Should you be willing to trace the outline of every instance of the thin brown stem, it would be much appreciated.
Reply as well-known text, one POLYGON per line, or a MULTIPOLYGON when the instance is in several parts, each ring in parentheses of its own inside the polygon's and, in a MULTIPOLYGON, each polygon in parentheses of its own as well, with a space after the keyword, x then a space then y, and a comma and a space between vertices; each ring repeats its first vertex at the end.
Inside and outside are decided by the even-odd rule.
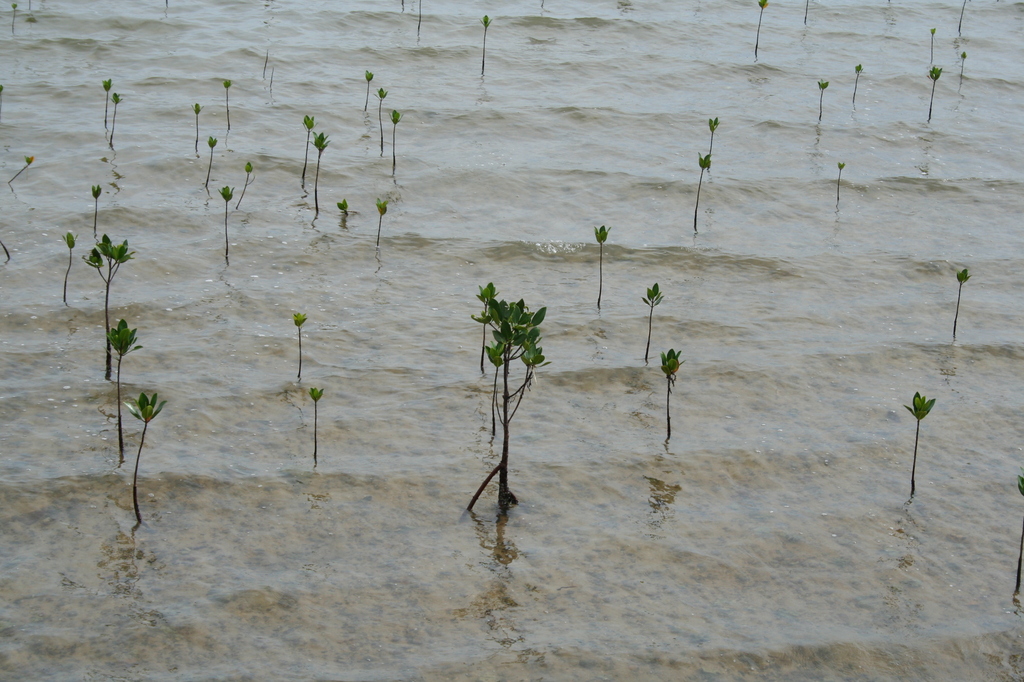
POLYGON ((133 477, 133 498, 134 510, 139 524, 142 524, 142 519, 138 501, 137 488, 137 479, 141 454, 144 443, 146 432, 148 428, 148 421, 144 422, 144 427, 141 438, 135 467, 133 477))
POLYGON ((117 366, 116 384, 117 386, 117 406, 118 434, 119 456, 119 467, 124 464, 124 445, 122 419, 122 405, 121 394, 120 373, 123 356, 119 354, 117 366))
POLYGON ((913 499, 916 489, 916 482, 915 478, 916 472, 916 461, 919 437, 920 425, 920 418, 917 422, 912 468, 911 489, 911 493, 910 498, 913 499))
POLYGON ((1018 563, 1016 577, 1016 585, 1014 595, 1015 599, 1019 595, 1021 586, 1022 566, 1022 560, 1024 560, 1024 526, 1022 526, 1022 532, 1018 563))
POLYGON ((649 349, 652 335, 653 321, 653 317, 654 305, 652 304, 650 305, 649 326, 649 330, 646 348, 645 349, 645 366, 649 364, 649 349))

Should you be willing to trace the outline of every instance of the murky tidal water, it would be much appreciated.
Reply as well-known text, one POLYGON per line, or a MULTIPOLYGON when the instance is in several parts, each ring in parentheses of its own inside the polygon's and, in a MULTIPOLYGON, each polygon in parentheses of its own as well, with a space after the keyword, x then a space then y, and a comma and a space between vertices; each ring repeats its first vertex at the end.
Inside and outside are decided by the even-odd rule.
POLYGON ((1011 599, 1024 503, 1014 484, 1024 457, 1024 249, 1022 185, 1024 2, 970 1, 959 37, 960 2, 810 2, 770 2, 753 60, 759 9, 753 0, 464 3, 433 0, 405 2, 129 3, 22 2, 0 44, 0 169, 5 180, 36 159, 0 196, 0 238, 12 254, 0 272, 0 670, 2 679, 159 680, 500 680, 539 679, 849 680, 1024 679, 1024 627, 1011 599), (480 376, 477 288, 492 280, 503 297, 548 307, 543 346, 549 359, 512 424, 512 487, 522 503, 501 517, 490 489, 471 516, 462 511, 501 451, 490 435, 490 378, 480 376), (137 252, 111 283, 111 315, 137 329, 143 348, 123 360, 124 394, 158 391, 168 406, 149 426, 140 466, 142 526, 134 529, 130 477, 141 430, 126 413, 127 464, 118 468, 115 385, 103 379, 103 281, 81 261, 92 241, 92 185, 100 185, 98 229, 137 252), (673 438, 665 440, 665 381, 656 361, 643 366, 648 310, 640 298, 657 281, 666 295, 654 314, 652 355, 676 347, 685 359, 672 398, 673 438), (903 408, 917 390, 938 401, 921 429, 916 498, 907 505, 915 420, 903 408), (320 216, 314 220, 315 149, 303 189, 304 115, 330 138, 319 171, 320 216), (694 202, 711 116, 720 119, 693 233, 694 202), (120 96, 112 149, 103 128, 104 78, 120 96), (609 225, 600 311, 595 225, 609 225), (367 99, 365 71, 385 90, 382 157, 376 97, 367 99), (78 234, 64 306, 65 232, 78 234), (230 265, 224 260, 224 185, 236 188, 228 218, 230 265), (315 471, 311 386, 322 387, 315 471), (302 382, 292 313, 304 312, 302 382), (968 267, 955 339, 956 271, 968 267), (938 80, 929 124, 931 27, 938 80), (482 15, 490 15, 485 76, 481 77, 482 15), (378 254, 376 199, 389 200, 378 254), (235 210, 249 161, 255 178, 235 210), (231 79, 228 133, 223 79, 231 79))

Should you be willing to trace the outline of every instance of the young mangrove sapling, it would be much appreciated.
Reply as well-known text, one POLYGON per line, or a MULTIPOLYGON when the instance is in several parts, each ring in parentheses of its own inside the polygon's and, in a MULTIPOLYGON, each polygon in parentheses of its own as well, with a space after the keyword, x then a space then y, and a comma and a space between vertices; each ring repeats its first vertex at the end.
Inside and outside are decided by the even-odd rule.
POLYGON ((98 209, 98 200, 102 192, 101 185, 96 185, 91 187, 92 196, 94 199, 94 240, 98 239, 97 238, 98 209))
POLYGON ((370 92, 370 84, 373 79, 374 75, 373 73, 367 70, 364 74, 367 86, 366 99, 364 105, 364 113, 368 112, 368 100, 370 92))
POLYGON ((677 373, 681 365, 684 361, 679 359, 679 353, 672 348, 666 353, 661 353, 661 368, 666 377, 667 383, 666 416, 667 414, 667 430, 666 443, 671 437, 671 423, 670 398, 677 373))
MULTIPOLYGON (((83 260, 97 271, 105 285, 104 313, 105 317, 104 329, 109 331, 109 296, 112 280, 117 273, 121 265, 133 258, 135 251, 129 251, 127 239, 120 245, 112 243, 108 235, 104 234, 102 238, 83 260)), ((105 379, 110 381, 111 373, 111 345, 105 331, 105 351, 106 355, 105 372, 105 379)))
POLYGON ((962 81, 963 81, 965 61, 968 54, 965 51, 960 54, 961 60, 961 67, 959 83, 958 88, 958 93, 962 85, 962 81))
POLYGON ((228 229, 228 217, 229 203, 233 197, 233 188, 227 186, 220 188, 220 194, 225 202, 224 223, 225 245, 225 259, 226 265, 229 265, 229 252, 228 229))
POLYGON ((73 250, 75 246, 77 237, 73 233, 69 232, 63 236, 63 240, 69 249, 69 265, 68 265, 64 281, 63 290, 63 301, 67 307, 67 283, 73 259, 73 250))
POLYGON ((483 44, 481 68, 481 76, 484 76, 486 51, 486 40, 487 30, 491 23, 490 17, 486 15, 480 20, 484 28, 483 39, 483 44))
POLYGON ((820 93, 819 100, 819 122, 821 122, 823 113, 823 93, 830 83, 827 81, 819 80, 818 85, 820 93))
POLYGON ((936 32, 936 28, 931 28, 930 31, 931 36, 930 43, 930 64, 934 64, 934 37, 936 32))
POLYGON ((309 390, 309 394, 314 403, 314 449, 313 453, 314 463, 314 469, 317 465, 318 461, 317 462, 318 439, 317 435, 318 423, 318 402, 323 394, 323 389, 311 387, 309 390))
POLYGON ((25 166, 14 175, 8 182, 9 186, 19 176, 34 162, 34 156, 24 156, 25 166))
POLYGON ((247 187, 254 181, 254 177, 250 181, 250 176, 252 175, 253 167, 251 162, 247 162, 244 168, 246 172, 246 178, 241 195, 238 202, 236 204, 236 210, 239 208, 241 201, 244 197, 247 187))
POLYGON ((305 178, 308 162, 308 147, 309 147, 312 130, 315 125, 315 117, 309 116, 304 116, 303 124, 307 132, 307 139, 305 149, 304 164, 301 179, 301 185, 304 189, 305 178))
POLYGON ((102 86, 105 92, 105 101, 104 124, 105 130, 108 129, 108 116, 110 96, 109 95, 112 85, 112 79, 107 79, 102 81, 102 86))
MULTIPOLYGON (((1024 527, 1022 527, 1022 534, 1021 538, 1016 578, 1016 584, 1014 594, 1014 601, 1017 602, 1020 593, 1022 566, 1022 560, 1024 560, 1024 527)), ((1018 475, 1017 481, 1018 483, 1018 489, 1022 496, 1024 496, 1024 475, 1018 475)), ((1024 468, 1021 468, 1022 474, 1024 474, 1024 468)))
POLYGON ((719 120, 716 116, 716 118, 708 120, 710 134, 709 155, 712 151, 713 147, 713 141, 715 132, 719 126, 719 120))
POLYGON ((492 478, 497 474, 499 478, 498 502, 502 511, 519 502, 508 486, 508 460, 510 436, 510 424, 518 409, 525 393, 530 388, 536 368, 546 364, 540 345, 540 326, 546 314, 546 307, 531 313, 523 300, 511 304, 503 300, 491 299, 489 305, 494 345, 488 347, 488 354, 496 365, 500 362, 503 375, 503 389, 499 417, 503 426, 503 443, 501 460, 485 479, 466 508, 470 511, 492 478), (525 378, 517 388, 510 389, 510 364, 519 358, 526 367, 525 378))
POLYGON ((293 313, 293 322, 297 328, 298 338, 298 369, 297 380, 301 381, 302 358, 301 333, 301 328, 307 319, 307 315, 300 313, 293 313))
POLYGON ((218 142, 217 138, 210 136, 208 139, 208 144, 210 151, 210 156, 208 168, 208 173, 203 187, 209 191, 208 185, 209 187, 210 175, 212 170, 212 166, 214 153, 214 149, 218 142))
POLYGON ((12 35, 14 35, 15 31, 16 12, 18 5, 17 3, 11 3, 12 11, 12 35))
POLYGON ((223 80, 222 84, 225 89, 226 115, 227 129, 229 132, 231 128, 230 121, 229 94, 229 90, 232 84, 232 80, 223 80))
POLYGON ((118 93, 115 92, 111 94, 111 101, 113 102, 114 106, 113 112, 111 117, 110 132, 109 145, 111 149, 115 149, 113 144, 116 121, 117 105, 123 100, 118 93))
POLYGON ((124 446, 122 420, 120 374, 123 357, 131 352, 142 348, 141 344, 136 346, 136 335, 137 329, 129 329, 126 321, 122 318, 117 327, 107 330, 108 342, 117 355, 116 383, 118 412, 117 416, 118 428, 119 466, 124 463, 124 446))
POLYGON ((383 149, 384 141, 383 134, 382 111, 382 104, 388 93, 384 88, 380 88, 377 92, 379 102, 378 113, 378 117, 380 129, 380 156, 383 157, 383 149))
POLYGON ((929 400, 918 392, 916 392, 913 401, 913 407, 905 405, 903 406, 917 419, 911 479, 911 492, 910 499, 912 500, 916 490, 916 483, 915 479, 916 471, 916 461, 919 438, 920 427, 920 423, 929 413, 935 403, 935 399, 929 400))
POLYGON ((138 524, 143 523, 138 503, 137 488, 137 480, 140 458, 149 422, 153 420, 162 410, 167 401, 158 402, 158 395, 155 391, 150 399, 145 393, 141 393, 135 404, 126 403, 130 413, 138 419, 144 422, 144 426, 140 441, 133 477, 133 503, 138 524))
POLYGON ((853 92, 852 103, 855 108, 855 100, 858 86, 859 82, 859 77, 862 71, 862 65, 858 64, 855 68, 855 86, 853 92))
POLYGON ((694 221, 694 233, 697 234, 697 221, 699 202, 699 198, 702 184, 702 180, 705 170, 709 170, 711 167, 711 155, 710 153, 705 156, 698 154, 699 165, 701 170, 695 202, 694 221))
POLYGON ((932 80, 932 86, 927 123, 930 122, 932 115, 934 96, 935 88, 937 81, 940 78, 943 68, 933 66, 930 70, 928 76, 930 80, 932 80))
POLYGON ((961 271, 957 271, 956 274, 957 280, 959 284, 957 301, 953 329, 953 337, 955 340, 959 308, 963 284, 971 278, 967 268, 966 268, 961 271))
POLYGON ((329 143, 328 136, 322 132, 314 136, 313 143, 318 152, 316 173, 315 176, 314 191, 315 213, 315 217, 319 215, 318 194, 318 181, 321 159, 322 155, 329 143))
POLYGON ((837 199, 836 206, 837 212, 839 208, 840 196, 840 190, 841 174, 846 164, 842 162, 837 163, 838 168, 837 187, 837 199))
POLYGON ((652 335, 653 323, 653 317, 654 307, 660 304, 663 299, 663 295, 660 290, 658 283, 654 283, 653 287, 647 288, 647 296, 641 300, 650 307, 649 321, 649 329, 647 342, 645 350, 645 366, 649 364, 649 349, 652 335))
POLYGON ((599 293, 597 301, 597 307, 600 311, 603 288, 603 246, 611 229, 603 225, 594 228, 595 236, 600 248, 599 265, 599 293))
POLYGON ((377 236, 376 247, 379 248, 379 243, 381 232, 382 221, 383 215, 386 215, 388 202, 387 200, 376 199, 376 205, 379 215, 378 233, 377 236))
POLYGON ((195 151, 197 158, 199 155, 198 151, 199 133, 199 114, 202 109, 201 104, 195 103, 192 109, 195 115, 195 125, 196 129, 195 146, 195 151))
POLYGON ((965 10, 967 2, 967 0, 964 0, 962 7, 961 13, 958 24, 958 36, 962 36, 962 24, 965 10))
POLYGON ((759 20, 757 30, 755 44, 755 60, 756 62, 758 57, 759 37, 759 33, 763 17, 763 12, 765 8, 768 4, 768 0, 758 0, 758 4, 760 8, 759 20))
POLYGON ((396 139, 397 125, 400 121, 402 117, 401 113, 395 110, 391 111, 391 120, 393 123, 393 142, 392 146, 393 152, 393 167, 392 174, 395 175, 396 165, 396 139))

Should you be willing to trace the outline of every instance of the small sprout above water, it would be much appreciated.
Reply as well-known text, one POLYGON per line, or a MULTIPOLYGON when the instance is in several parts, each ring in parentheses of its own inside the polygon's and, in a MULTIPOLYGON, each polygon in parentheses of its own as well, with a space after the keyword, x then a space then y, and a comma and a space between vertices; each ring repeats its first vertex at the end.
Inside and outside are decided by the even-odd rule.
POLYGON ((380 155, 383 159, 384 136, 383 138, 382 108, 382 104, 388 93, 388 91, 380 87, 377 92, 377 96, 379 101, 378 116, 380 131, 380 155))
POLYGON ((823 94, 825 90, 829 85, 828 81, 819 80, 818 85, 820 94, 819 99, 819 123, 822 119, 823 111, 823 94))
POLYGON ((254 177, 250 178, 253 172, 253 167, 251 162, 246 162, 244 169, 246 173, 246 177, 242 192, 238 202, 236 204, 236 211, 239 207, 241 202, 244 197, 247 187, 254 181, 254 177))
POLYGON ((196 129, 195 146, 195 152, 198 158, 199 154, 198 150, 199 134, 199 114, 203 107, 199 104, 195 103, 192 108, 195 115, 195 125, 196 129))
POLYGON ((758 0, 758 5, 760 8, 759 18, 756 36, 755 45, 755 63, 757 60, 758 56, 759 38, 759 34, 763 17, 763 12, 768 4, 768 0, 758 0))
POLYGON ((368 111, 368 100, 370 92, 370 84, 373 79, 374 75, 373 73, 367 70, 364 74, 367 86, 366 96, 366 100, 364 104, 364 113, 368 111))
POLYGON ((143 523, 138 502, 137 489, 137 479, 141 454, 149 422, 153 420, 162 410, 167 401, 158 402, 158 395, 155 391, 150 398, 143 391, 135 404, 126 403, 130 413, 138 419, 144 422, 144 426, 140 442, 133 478, 133 504, 138 523, 143 523))
POLYGON ((110 132, 109 145, 111 149, 114 149, 114 136, 116 121, 117 107, 119 103, 123 101, 123 98, 117 93, 115 92, 111 94, 111 102, 113 102, 114 106, 113 112, 111 118, 110 132))
POLYGON ((667 383, 667 398, 666 402, 667 430, 666 443, 671 437, 671 421, 670 398, 676 378, 676 374, 684 361, 680 359, 680 353, 671 348, 669 351, 661 353, 661 368, 666 377, 667 383))
POLYGON ((25 156, 24 159, 25 163, 24 167, 15 174, 8 182, 9 185, 29 167, 34 162, 35 156, 25 156))
POLYGON ((712 151, 713 147, 714 134, 719 126, 719 119, 717 117, 708 120, 710 134, 709 155, 712 151))
POLYGON ((67 307, 67 284, 69 275, 73 260, 73 250, 76 244, 77 237, 71 232, 67 232, 62 238, 69 249, 69 262, 64 280, 63 291, 63 301, 67 307))
POLYGON ((222 83, 225 90, 226 114, 227 129, 229 132, 231 128, 230 119, 229 96, 229 90, 232 84, 232 80, 223 80, 222 83))
POLYGON ((961 60, 961 67, 959 83, 958 88, 958 93, 962 85, 964 74, 964 70, 965 62, 967 57, 967 53, 965 51, 960 54, 961 60))
POLYGON ((953 331, 953 338, 956 339, 956 333, 959 309, 963 284, 970 279, 971 275, 966 267, 961 271, 957 271, 956 274, 957 280, 959 284, 958 291, 958 295, 954 320, 953 331))
POLYGON ((862 72, 862 65, 858 64, 855 68, 855 86, 853 92, 852 103, 855 107, 855 102, 858 84, 859 84, 859 78, 862 72))
POLYGON ((136 344, 136 337, 137 329, 129 329, 126 321, 122 319, 117 326, 108 330, 107 335, 111 347, 117 355, 116 384, 118 412, 117 418, 118 426, 119 466, 124 463, 124 444, 122 423, 121 392, 120 376, 122 361, 124 356, 143 347, 136 344))
POLYGON ((306 115, 303 120, 303 125, 307 132, 307 139, 305 149, 304 163, 301 178, 301 186, 304 187, 306 173, 308 162, 308 150, 310 143, 312 131, 315 125, 315 117, 306 115))
POLYGON ((657 282, 653 286, 647 289, 647 296, 641 300, 650 307, 649 321, 649 329, 644 359, 645 365, 649 364, 649 349, 652 335, 653 323, 653 317, 654 307, 660 304, 664 298, 657 282))
POLYGON ((229 252, 228 229, 228 219, 229 203, 233 198, 233 188, 226 186, 221 188, 219 192, 225 202, 224 221, 225 249, 225 259, 226 265, 229 265, 229 252))
POLYGON ((932 115, 935 87, 939 78, 940 78, 943 70, 942 68, 933 66, 930 70, 928 76, 932 83, 932 87, 927 121, 930 122, 932 115))
POLYGON ((110 99, 109 95, 112 85, 112 79, 107 79, 102 81, 102 86, 105 92, 105 101, 104 124, 105 130, 108 129, 108 119, 109 103, 110 99))
POLYGON ((336 204, 343 216, 348 216, 349 210, 349 206, 346 198, 336 204))
POLYGON ((210 152, 210 156, 208 168, 208 172, 204 186, 209 192, 209 184, 212 167, 214 153, 214 149, 217 145, 218 141, 217 138, 210 136, 207 141, 210 152))
POLYGON ((600 248, 599 267, 599 293, 597 301, 597 307, 600 311, 603 288, 603 246, 611 229, 603 225, 594 228, 595 236, 600 248))
POLYGON ((836 208, 838 212, 839 207, 840 195, 840 188, 841 176, 842 172, 846 165, 846 164, 842 162, 837 163, 838 168, 837 187, 837 195, 836 208))
POLYGON ((319 213, 318 196, 318 182, 321 159, 323 153, 329 144, 328 136, 322 132, 314 136, 313 143, 318 152, 314 188, 315 214, 317 217, 319 213))
POLYGON ((94 199, 94 241, 97 237, 98 209, 98 200, 102 192, 101 185, 96 185, 91 187, 92 196, 94 199))
POLYGON ((486 52, 486 44, 487 30, 492 23, 490 17, 486 15, 481 20, 481 24, 484 26, 483 41, 482 60, 481 65, 481 76, 484 76, 486 52))
POLYGON ((911 491, 910 500, 913 499, 916 489, 916 483, 915 479, 916 471, 916 460, 918 447, 920 427, 920 423, 929 413, 936 401, 933 399, 929 400, 918 392, 916 392, 912 402, 914 407, 903 405, 917 420, 913 458, 911 482, 911 491))
POLYGON ((931 28, 930 31, 931 38, 930 39, 930 64, 934 64, 934 39, 936 31, 936 28, 931 28))
POLYGON ((317 435, 318 425, 318 402, 324 393, 323 389, 311 387, 309 390, 309 394, 314 403, 314 449, 313 453, 314 463, 314 469, 317 465, 318 435, 317 435))
POLYGON ((388 201, 386 200, 376 199, 376 205, 379 215, 378 231, 376 245, 379 249, 380 234, 381 235, 382 218, 387 212, 388 201))
POLYGON ((699 204, 699 200, 703 176, 705 171, 711 169, 711 154, 709 153, 703 156, 699 154, 698 155, 699 166, 701 171, 699 179, 698 188, 695 201, 694 220, 693 222, 694 234, 697 234, 697 221, 699 204))
POLYGON ((301 382, 302 358, 302 348, 301 341, 302 337, 301 332, 301 328, 307 319, 307 315, 300 313, 293 313, 293 322, 297 329, 298 337, 298 369, 297 380, 301 382))
POLYGON ((396 165, 396 139, 397 125, 400 121, 402 117, 401 113, 395 110, 391 111, 391 120, 393 124, 393 142, 392 146, 393 152, 393 165, 392 174, 395 175, 396 165))

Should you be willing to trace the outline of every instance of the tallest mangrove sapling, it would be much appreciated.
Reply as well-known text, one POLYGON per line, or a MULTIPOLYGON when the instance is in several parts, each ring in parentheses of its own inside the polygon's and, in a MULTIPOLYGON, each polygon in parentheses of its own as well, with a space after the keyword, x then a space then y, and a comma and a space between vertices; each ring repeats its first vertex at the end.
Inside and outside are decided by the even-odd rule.
POLYGON ((499 478, 498 503, 503 510, 518 503, 516 496, 509 490, 508 481, 509 428, 525 394, 531 385, 535 369, 546 364, 540 345, 540 326, 546 314, 546 307, 531 313, 523 300, 511 304, 503 300, 491 299, 487 302, 494 344, 486 348, 491 362, 502 371, 502 393, 498 413, 503 429, 502 455, 498 464, 488 475, 478 489, 467 507, 470 511, 492 478, 497 474, 499 478), (518 359, 525 365, 525 375, 518 387, 511 387, 516 382, 511 376, 511 364, 518 359))

